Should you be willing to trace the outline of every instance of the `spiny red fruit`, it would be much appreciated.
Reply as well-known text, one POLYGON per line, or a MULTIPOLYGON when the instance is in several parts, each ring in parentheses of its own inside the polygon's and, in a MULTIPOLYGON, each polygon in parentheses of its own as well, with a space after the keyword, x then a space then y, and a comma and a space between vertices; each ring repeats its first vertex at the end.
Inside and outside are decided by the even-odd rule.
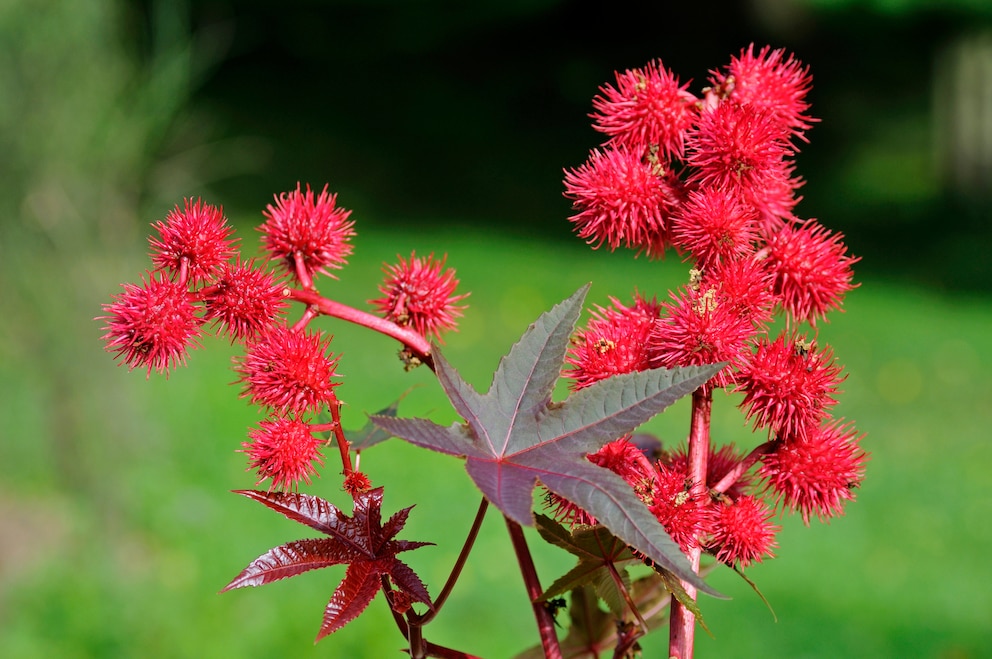
POLYGON ((200 200, 185 199, 182 210, 177 204, 174 210, 169 212, 165 220, 153 225, 159 234, 158 238, 150 237, 149 241, 152 248, 152 260, 158 270, 166 270, 182 283, 190 282, 199 283, 211 279, 226 261, 237 254, 237 240, 231 238, 234 229, 228 225, 221 209, 204 203, 200 200))
POLYGON ((459 282, 453 269, 444 269, 446 257, 435 261, 433 254, 425 258, 419 258, 412 252, 408 261, 398 256, 398 263, 384 267, 385 279, 379 288, 382 297, 369 301, 387 319, 399 325, 410 327, 423 336, 431 335, 439 336, 443 331, 454 328, 465 307, 457 304, 468 295, 454 293, 459 282))
POLYGON ((805 114, 810 105, 804 100, 813 83, 809 70, 791 55, 787 57, 784 49, 773 50, 767 45, 755 55, 753 43, 746 49, 742 50, 740 55, 732 58, 724 73, 712 75, 711 81, 714 86, 728 89, 731 98, 740 103, 753 105, 768 110, 779 124, 802 139, 803 133, 817 120, 805 114))
POLYGON ((704 270, 712 265, 753 253, 758 239, 757 227, 758 211, 743 200, 739 194, 731 190, 717 187, 705 187, 689 192, 685 203, 677 210, 672 219, 672 241, 679 248, 692 254, 698 267, 704 270))
POLYGON ((683 289, 678 295, 672 293, 673 301, 664 304, 665 313, 655 325, 650 338, 653 365, 669 368, 729 362, 727 366, 708 382, 706 386, 721 387, 734 383, 736 369, 740 367, 747 353, 748 341, 753 333, 753 325, 749 317, 738 314, 732 306, 724 304, 717 288, 695 289, 690 286, 683 289))
POLYGON ((202 321, 186 285, 151 273, 141 286, 128 283, 122 284, 124 292, 114 296, 114 302, 103 306, 108 315, 100 318, 107 321, 103 338, 107 349, 131 369, 141 367, 146 369, 149 377, 153 369, 166 375, 173 366, 184 364, 189 350, 198 345, 202 321))
POLYGON ((662 164, 644 159, 635 151, 622 147, 592 151, 586 163, 565 173, 565 196, 571 200, 575 213, 569 219, 574 225, 579 237, 596 248, 606 244, 612 251, 622 246, 634 249, 639 253, 646 252, 649 257, 660 257, 669 243, 669 223, 672 212, 681 200, 681 184, 675 175, 662 164))
POLYGON ((271 479, 271 487, 275 489, 296 490, 301 481, 309 485, 311 476, 316 475, 315 463, 322 466, 323 462, 320 447, 324 442, 313 434, 309 424, 301 420, 288 417, 274 417, 260 422, 258 427, 248 432, 252 442, 243 443, 243 452, 249 456, 250 468, 257 471, 259 484, 267 479, 271 479))
POLYGON ((708 549, 716 555, 717 559, 731 565, 739 563, 741 567, 746 567, 755 562, 774 557, 772 550, 776 546, 775 537, 780 527, 770 521, 774 512, 762 500, 752 496, 745 495, 733 500, 727 497, 715 504, 712 533, 706 544, 708 549))
POLYGON ((322 411, 325 406, 337 402, 333 390, 339 383, 331 381, 336 375, 337 358, 329 356, 328 347, 331 340, 318 331, 313 333, 295 330, 282 325, 275 325, 263 338, 249 346, 247 352, 237 363, 236 368, 245 387, 243 397, 249 397, 252 403, 270 408, 282 414, 300 414, 322 411))
POLYGON ((233 342, 259 339, 267 330, 276 318, 287 307, 282 284, 271 273, 256 267, 253 260, 243 264, 239 258, 236 262, 224 264, 214 285, 207 288, 203 294, 206 306, 205 321, 213 320, 223 327, 233 342))
POLYGON ((661 309, 655 300, 649 301, 638 295, 630 307, 623 305, 616 298, 611 298, 612 307, 595 307, 585 330, 577 334, 572 341, 565 361, 573 367, 563 373, 572 380, 571 388, 577 390, 614 375, 640 371, 652 367, 648 339, 661 309))
POLYGON ((830 347, 818 350, 813 342, 795 334, 783 332, 773 341, 763 339, 758 342, 757 350, 738 376, 738 390, 744 391, 744 398, 740 405, 757 428, 766 428, 781 437, 803 436, 807 431, 814 430, 836 402, 834 395, 842 379, 842 367, 836 364, 830 347))
POLYGON ((685 133, 697 115, 697 99, 687 91, 688 84, 680 85, 678 78, 659 61, 652 61, 643 67, 616 74, 616 86, 607 84, 600 88, 600 94, 593 99, 594 112, 592 116, 596 130, 611 136, 607 144, 627 147, 633 153, 643 156, 652 147, 658 150, 658 156, 666 160, 672 156, 682 158, 685 133))
POLYGON ((308 185, 304 192, 298 183, 297 190, 283 193, 275 197, 275 205, 269 204, 263 214, 268 219, 259 229, 263 234, 263 245, 271 259, 277 260, 283 268, 305 287, 310 288, 309 278, 318 273, 334 276, 329 270, 341 268, 352 251, 350 240, 354 235, 353 222, 348 220, 351 211, 336 206, 337 195, 329 193, 326 185, 320 193, 315 195, 308 185))
POLYGON ((668 533, 684 552, 688 552, 702 534, 708 531, 712 520, 712 515, 708 505, 708 497, 702 498, 690 492, 687 471, 676 466, 658 463, 658 475, 657 482, 649 508, 668 533))
POLYGON ((784 227, 769 238, 767 246, 767 267, 774 277, 773 286, 783 308, 800 322, 807 321, 814 326, 817 318, 824 318, 829 311, 840 308, 844 295, 857 285, 852 284, 853 274, 852 265, 860 259, 847 255, 847 248, 840 233, 833 233, 815 221, 811 220, 800 225, 784 227))
POLYGON ((801 513, 804 523, 808 524, 811 516, 816 515, 822 520, 842 514, 844 501, 854 500, 854 491, 863 479, 866 455, 859 445, 862 436, 857 434, 852 424, 837 420, 811 429, 803 436, 790 436, 780 441, 774 451, 764 454, 758 476, 766 480, 766 488, 784 507, 801 513))
POLYGON ((704 111, 688 135, 687 143, 688 151, 686 162, 695 168, 689 180, 695 184, 746 192, 759 188, 783 167, 784 160, 790 151, 785 132, 774 120, 770 113, 759 108, 725 100, 712 109, 704 111))
POLYGON ((716 290, 722 304, 740 316, 749 318, 757 333, 764 330, 764 325, 770 321, 773 315, 776 298, 772 289, 772 277, 765 267, 763 258, 745 257, 721 262, 703 270, 699 285, 700 290, 716 290))

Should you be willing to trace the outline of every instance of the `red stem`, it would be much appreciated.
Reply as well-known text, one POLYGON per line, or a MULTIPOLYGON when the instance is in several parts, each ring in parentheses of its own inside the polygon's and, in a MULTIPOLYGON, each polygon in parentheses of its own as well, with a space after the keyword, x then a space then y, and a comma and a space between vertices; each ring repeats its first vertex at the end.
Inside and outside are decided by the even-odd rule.
POLYGON ((302 252, 296 251, 293 255, 296 274, 303 288, 309 290, 315 290, 311 276, 305 262, 302 252))
POLYGON ((505 518, 509 533, 517 558, 536 620, 546 659, 563 659, 555 628, 554 620, 550 612, 540 600, 543 590, 540 585, 536 570, 520 525, 508 518, 505 518))
POLYGON ((430 357, 431 345, 423 336, 414 331, 387 320, 371 314, 323 297, 314 291, 292 288, 289 293, 288 298, 317 308, 323 314, 351 322, 368 328, 400 341, 411 351, 413 355, 433 369, 433 363, 430 357))
POLYGON ((475 518, 461 550, 443 588, 433 603, 433 607, 421 616, 413 614, 409 616, 411 625, 424 625, 431 621, 445 603, 460 575, 474 544, 488 508, 488 500, 483 497, 481 501, 475 518))
POLYGON ((713 493, 718 494, 722 494, 735 484, 748 469, 759 460, 761 456, 770 451, 775 446, 776 440, 771 440, 759 445, 752 450, 747 456, 728 471, 717 484, 710 488, 713 493))
POLYGON ((481 657, 434 644, 425 640, 425 646, 426 656, 431 657, 436 657, 442 659, 481 659, 481 657))
POLYGON ((353 468, 350 455, 350 443, 345 437, 341 423, 340 412, 340 402, 335 398, 330 405, 330 410, 333 424, 333 430, 341 458, 343 470, 342 473, 346 477, 353 472, 353 468))
MULTIPOLYGON (((691 482, 690 493, 692 497, 709 497, 706 482, 712 400, 712 394, 710 388, 699 388, 693 394, 688 456, 688 477, 691 482)), ((694 615, 673 597, 671 601, 669 657, 675 659, 691 659, 693 655, 695 620, 694 615)), ((693 570, 698 574, 701 550, 697 538, 689 548, 688 557, 693 570)), ((682 582, 683 587, 690 598, 696 599, 696 588, 690 584, 682 582)))

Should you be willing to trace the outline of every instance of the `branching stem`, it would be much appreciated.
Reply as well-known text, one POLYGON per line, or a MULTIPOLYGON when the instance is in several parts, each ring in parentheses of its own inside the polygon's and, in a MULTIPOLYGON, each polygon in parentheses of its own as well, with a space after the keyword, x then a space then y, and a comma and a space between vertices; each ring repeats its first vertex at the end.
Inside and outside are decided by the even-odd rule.
POLYGON ((352 473, 353 469, 350 454, 350 442, 345 438, 343 429, 341 425, 340 410, 341 403, 335 398, 330 407, 333 425, 333 430, 341 458, 343 471, 342 472, 345 477, 352 473))
MULTIPOLYGON (((690 493, 693 497, 709 497, 706 482, 712 400, 712 394, 710 389, 703 387, 693 393, 688 455, 688 477, 691 482, 690 493)), ((676 659, 691 659, 693 655, 695 620, 693 613, 686 608, 673 597, 671 601, 669 657, 676 659)), ((698 573, 699 569, 701 549, 697 537, 689 548, 688 557, 693 570, 698 573)), ((683 587, 691 599, 696 599, 696 588, 688 583, 682 582, 683 587)))
POLYGON ((554 620, 550 612, 540 600, 543 591, 540 584, 533 561, 520 525, 509 518, 505 518, 512 544, 514 548, 532 607, 534 613, 546 659, 562 659, 562 655, 555 629, 554 620))
POLYGON ((322 314, 348 321, 368 328, 400 341, 418 359, 433 369, 433 362, 430 356, 431 346, 427 339, 415 331, 374 315, 321 296, 315 291, 290 288, 288 295, 289 299, 301 302, 311 307, 318 309, 322 314))
POLYGON ((481 501, 475 518, 460 552, 445 584, 433 604, 433 608, 420 616, 414 614, 409 617, 411 625, 424 625, 431 621, 437 614, 450 594, 458 578, 473 547, 488 508, 488 500, 483 497, 481 501))
POLYGON ((770 440, 757 446, 742 460, 731 468, 711 490, 715 494, 723 494, 739 480, 743 474, 761 458, 761 456, 770 451, 775 446, 776 440, 770 440))

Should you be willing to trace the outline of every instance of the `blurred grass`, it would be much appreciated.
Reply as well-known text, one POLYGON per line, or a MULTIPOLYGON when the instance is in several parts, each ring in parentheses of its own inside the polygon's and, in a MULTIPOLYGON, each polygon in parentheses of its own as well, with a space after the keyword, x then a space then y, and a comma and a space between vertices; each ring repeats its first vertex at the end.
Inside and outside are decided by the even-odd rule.
MULTIPOLYGON (((307 530, 225 491, 253 485, 237 447, 257 415, 231 388, 230 346, 213 339, 167 380, 114 367, 99 343, 98 309, 85 316, 61 319, 75 334, 88 379, 62 403, 80 411, 82 434, 74 439, 54 437, 52 421, 27 372, 0 371, 0 413, 7 422, 0 455, 5 471, 0 497, 5 530, 0 546, 0 657, 197 656, 385 656, 401 646, 383 602, 378 599, 361 619, 311 650, 324 603, 344 570, 326 570, 260 589, 215 594, 241 567, 270 546, 307 535, 307 530)), ((988 484, 992 349, 986 340, 992 314, 985 300, 948 299, 867 281, 820 332, 820 341, 831 344, 850 374, 837 413, 855 420, 872 455, 864 485, 845 516, 807 529, 794 517, 784 518, 778 558, 749 572, 777 611, 779 623, 736 575, 719 569, 711 580, 734 601, 702 601, 714 639, 700 635, 700 656, 981 656, 992 608, 991 570, 981 549, 992 546, 988 484)), ((395 254, 447 252, 470 296, 462 333, 450 335, 445 353, 472 384, 484 389, 499 358, 534 316, 588 281, 594 282, 590 300, 604 304, 611 293, 627 300, 633 289, 661 293, 684 277, 685 266, 588 251, 581 245, 551 247, 475 232, 363 231, 360 223, 355 256, 338 281, 321 284, 322 292, 356 305, 375 295, 379 266, 395 254)), ((406 556, 436 593, 479 501, 457 460, 421 451, 394 440, 363 453, 362 464, 376 483, 386 485, 386 512, 417 503, 402 537, 439 543, 406 556)), ((509 656, 534 642, 533 625, 502 525, 492 516, 450 605, 428 630, 428 638, 489 657, 509 656)), ((428 372, 402 373, 392 342, 324 318, 341 358, 346 425, 353 427, 412 387, 400 408, 402 415, 429 414, 442 423, 455 419, 428 372)), ((755 442, 730 401, 717 399, 715 429, 718 441, 755 442)), ((672 444, 686 433, 686 407, 680 404, 648 426, 672 444)), ((571 565, 568 556, 534 544, 539 570, 547 583, 571 565)), ((332 465, 311 491, 345 505, 332 465)), ((664 632, 645 640, 646 657, 665 651, 664 632)), ((108 295, 118 288, 114 272, 97 282, 108 295)))

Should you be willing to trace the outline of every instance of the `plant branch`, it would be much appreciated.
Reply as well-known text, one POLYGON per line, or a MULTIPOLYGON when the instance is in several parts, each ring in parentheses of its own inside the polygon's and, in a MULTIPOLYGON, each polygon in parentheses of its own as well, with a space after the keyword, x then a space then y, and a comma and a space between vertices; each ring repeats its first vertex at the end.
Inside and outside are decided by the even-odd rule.
POLYGON ((546 659, 562 659, 562 655, 555 629, 554 619, 549 611, 539 599, 543 592, 521 526, 506 516, 505 519, 512 544, 514 548, 536 620, 546 659))
POLYGON ((315 307, 323 314, 363 326, 398 340, 406 346, 416 358, 426 364, 433 370, 433 361, 430 356, 431 347, 427 339, 415 331, 374 315, 323 297, 314 291, 291 288, 288 297, 293 300, 315 307))
POLYGON ((739 480, 744 473, 760 459, 762 455, 769 452, 775 445, 778 440, 769 440, 755 447, 747 456, 728 471, 715 486, 711 487, 711 492, 718 494, 723 494, 739 480))
MULTIPOLYGON (((711 388, 702 387, 693 393, 688 456, 688 477, 691 482, 689 494, 693 497, 709 497, 706 482, 712 400, 711 388)), ((669 655, 670 659, 690 659, 693 655, 695 620, 694 614, 685 607, 674 596, 671 601, 669 655)), ((699 569, 701 551, 698 538, 694 538, 688 552, 688 557, 693 570, 698 573, 699 569)), ((682 582, 683 587, 690 598, 695 599, 697 592, 695 587, 688 583, 682 582)))
POLYGON ((296 274, 300 282, 304 289, 316 291, 309 271, 306 265, 302 252, 296 250, 293 255, 294 265, 296 274))
POLYGON ((340 411, 340 403, 335 396, 334 401, 330 406, 330 410, 333 424, 333 430, 341 458, 343 470, 343 475, 347 477, 353 470, 350 454, 350 443, 345 437, 341 424, 340 411))
POLYGON ((446 601, 457 581, 471 551, 488 509, 488 500, 483 497, 474 520, 460 552, 445 584, 433 604, 433 608, 422 615, 410 615, 411 624, 424 625, 431 621, 437 614, 446 601))

